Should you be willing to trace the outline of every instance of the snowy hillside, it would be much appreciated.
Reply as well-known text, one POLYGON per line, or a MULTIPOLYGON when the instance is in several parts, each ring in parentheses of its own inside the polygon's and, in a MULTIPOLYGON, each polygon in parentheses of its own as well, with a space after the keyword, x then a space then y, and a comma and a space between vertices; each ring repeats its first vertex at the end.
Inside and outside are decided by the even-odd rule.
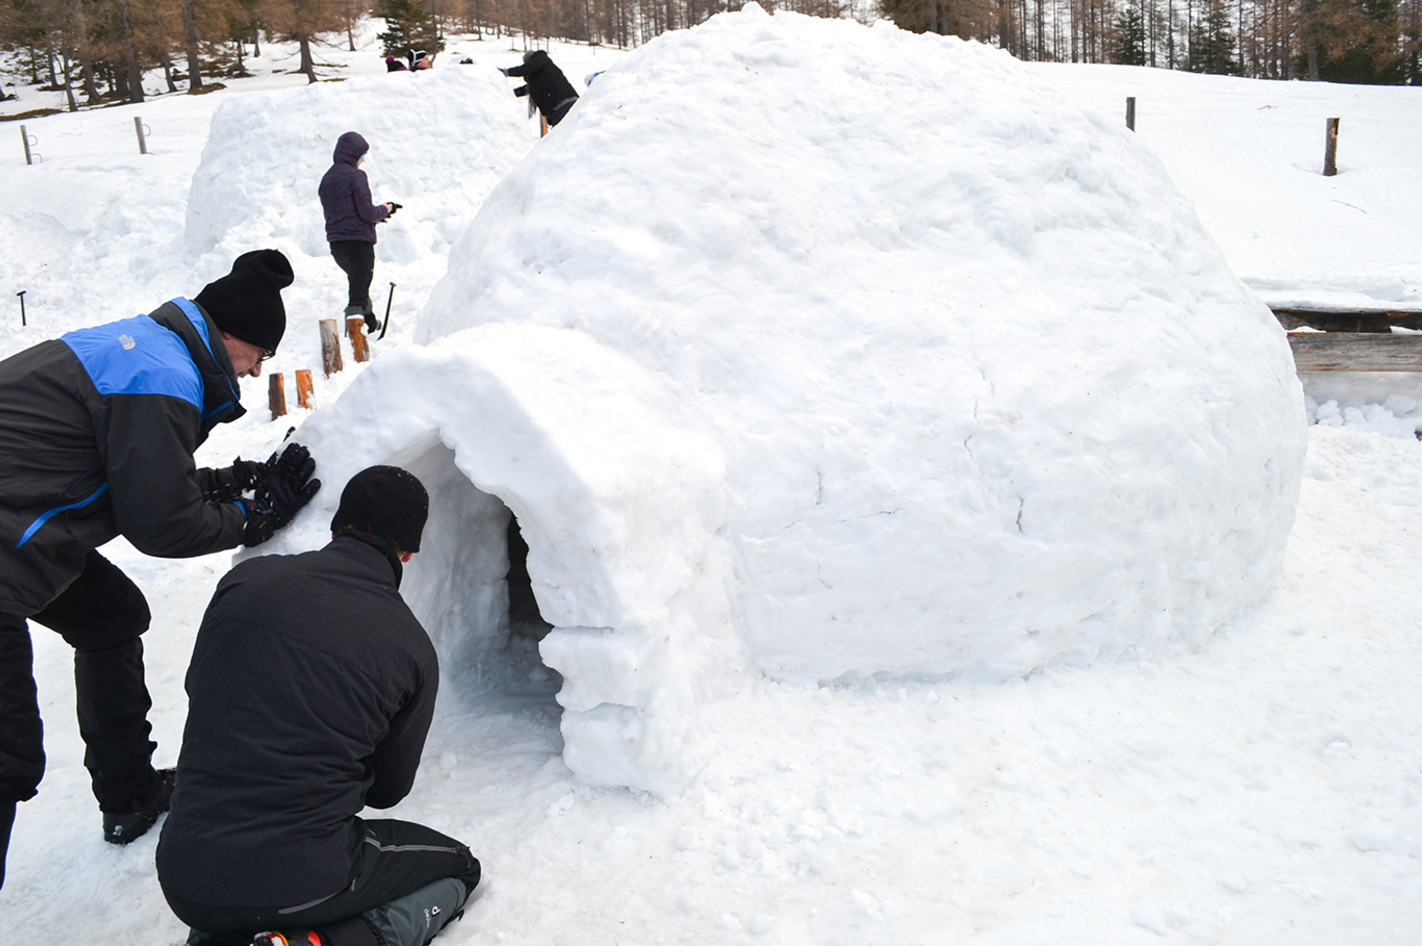
MULTIPOLYGON (((1413 92, 1228 80, 1107 67, 1025 66, 973 45, 750 10, 630 52, 556 45, 551 53, 572 79, 612 66, 544 141, 493 67, 518 61, 507 43, 456 41, 429 76, 382 76, 370 27, 357 54, 326 50, 353 78, 314 86, 270 70, 290 49, 265 45, 261 76, 223 91, 26 122, 47 162, 30 168, 0 153, 0 290, 27 290, 30 325, 0 324, 0 353, 195 291, 251 245, 280 245, 294 260, 290 331, 270 369, 317 368, 319 411, 268 421, 264 378, 244 384, 250 415, 214 433, 199 460, 265 456, 292 422, 319 456, 327 488, 274 550, 318 544, 344 477, 377 459, 409 463, 431 487, 437 516, 404 588, 439 644, 445 680, 418 782, 392 816, 425 822, 469 843, 486 867, 479 897, 438 942, 600 944, 1197 943, 1410 943, 1422 918, 1422 635, 1415 378, 1306 378, 1307 403, 1289 374, 1285 342, 1249 287, 1273 301, 1415 301, 1422 278, 1415 151, 1422 108, 1413 92), (375 289, 397 281, 394 325, 368 368, 320 380, 315 324, 343 305, 343 279, 322 247, 314 191, 334 134, 350 126, 371 138, 373 189, 408 206, 382 230, 375 289), (543 616, 557 627, 540 645, 508 624, 501 533, 518 515, 543 616), (1345 115, 1343 173, 1321 188, 1309 169, 1325 113, 1345 115), (1314 230, 1269 209, 1341 203, 1363 208, 1314 230), (153 128, 151 156, 131 154, 136 113, 153 128), (1125 94, 1141 96, 1137 135, 1119 128, 1125 94)), ((184 934, 156 887, 152 835, 123 850, 102 843, 73 716, 72 652, 56 634, 33 631, 50 766, 39 796, 20 808, 0 912, 5 942, 176 943, 184 934)), ((118 541, 104 549, 149 595, 155 622, 145 641, 159 764, 175 760, 184 718, 183 677, 201 610, 231 555, 179 562, 145 558, 118 541)))

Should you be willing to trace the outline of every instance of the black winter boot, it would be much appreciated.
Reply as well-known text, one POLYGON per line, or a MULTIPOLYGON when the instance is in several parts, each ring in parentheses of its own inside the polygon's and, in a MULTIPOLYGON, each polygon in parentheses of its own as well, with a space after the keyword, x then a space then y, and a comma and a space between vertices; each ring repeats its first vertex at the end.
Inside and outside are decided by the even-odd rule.
POLYGON ((156 797, 137 811, 123 814, 103 812, 104 840, 110 843, 122 845, 128 844, 145 834, 156 822, 162 813, 168 810, 175 782, 175 769, 162 769, 157 772, 160 779, 160 788, 156 797))
POLYGON ((347 306, 344 311, 345 317, 359 315, 364 318, 367 332, 372 334, 380 329, 381 325, 370 304, 360 306, 347 306))

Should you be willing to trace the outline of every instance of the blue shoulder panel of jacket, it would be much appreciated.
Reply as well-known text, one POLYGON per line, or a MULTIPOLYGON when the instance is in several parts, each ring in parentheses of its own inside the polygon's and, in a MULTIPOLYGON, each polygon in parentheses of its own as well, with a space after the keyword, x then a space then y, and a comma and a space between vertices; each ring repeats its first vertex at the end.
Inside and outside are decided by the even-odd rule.
MULTIPOLYGON (((179 307, 193 325, 207 348, 209 354, 215 357, 206 320, 194 302, 184 297, 176 297, 169 301, 179 307)), ((231 399, 203 413, 204 420, 223 411, 235 404, 240 403, 240 391, 232 386, 229 379, 227 383, 231 399)))
POLYGON ((101 395, 124 394, 148 394, 165 395, 183 400, 202 410, 204 387, 200 373, 181 338, 146 315, 67 333, 60 339, 74 352, 101 395))

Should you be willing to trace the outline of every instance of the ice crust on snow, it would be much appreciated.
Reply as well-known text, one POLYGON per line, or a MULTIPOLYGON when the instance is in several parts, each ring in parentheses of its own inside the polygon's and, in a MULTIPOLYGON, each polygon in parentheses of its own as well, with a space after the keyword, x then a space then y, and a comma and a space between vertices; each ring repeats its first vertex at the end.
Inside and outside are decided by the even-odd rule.
MULTIPOLYGON (((745 667, 787 678, 914 673, 1000 681, 1048 665, 1191 647, 1268 590, 1279 570, 1301 484, 1306 409, 1285 336, 1265 306, 1237 279, 1157 160, 1129 134, 1066 102, 1008 55, 972 43, 750 7, 650 41, 606 71, 561 124, 495 188, 455 247, 416 332, 424 347, 382 357, 302 430, 331 482, 396 457, 432 479, 438 536, 411 569, 407 595, 446 651, 500 643, 508 629, 499 611, 503 503, 521 520, 539 608, 556 629, 540 644, 545 661, 563 674, 565 761, 587 781, 657 790, 676 787, 701 757, 698 711, 745 667)), ((331 489, 303 528, 324 522, 339 495, 331 489)))

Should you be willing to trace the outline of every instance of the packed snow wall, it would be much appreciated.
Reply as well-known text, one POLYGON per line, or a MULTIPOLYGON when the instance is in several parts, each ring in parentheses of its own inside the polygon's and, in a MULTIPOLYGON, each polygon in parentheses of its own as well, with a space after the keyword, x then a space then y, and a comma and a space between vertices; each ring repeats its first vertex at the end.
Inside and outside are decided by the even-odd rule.
POLYGON ((712 441, 674 425, 659 407, 673 399, 666 382, 582 333, 534 327, 496 326, 453 334, 438 345, 390 353, 359 375, 334 407, 314 415, 302 428, 301 438, 318 458, 324 488, 301 517, 262 551, 295 551, 323 544, 344 482, 373 463, 396 463, 417 474, 431 493, 430 517, 420 551, 407 568, 401 592, 426 627, 447 664, 503 647, 508 635, 506 526, 511 509, 530 548, 528 566, 540 612, 555 628, 540 641, 545 661, 566 673, 560 696, 566 763, 590 781, 660 791, 672 789, 692 770, 704 747, 694 726, 698 704, 724 690, 728 671, 745 665, 729 617, 730 559, 724 536, 724 460, 712 441))
MULTIPOLYGON (((416 333, 429 351, 382 358, 307 428, 331 480, 359 467, 337 426, 392 428, 376 411, 395 411, 401 434, 359 447, 360 463, 408 454, 417 434, 438 436, 472 485, 503 500, 525 525, 535 594, 555 630, 541 646, 545 660, 564 674, 566 760, 589 781, 657 788, 672 785, 693 766, 698 707, 723 670, 748 664, 770 675, 824 679, 881 672, 1001 680, 1048 665, 1192 646, 1271 587, 1293 519, 1305 445, 1303 401, 1285 336, 1266 308, 1235 277, 1158 162, 1131 134, 1066 103, 1004 53, 954 39, 763 11, 754 6, 648 42, 600 76, 571 112, 491 194, 455 248, 416 333)), ((458 634, 454 593, 419 604, 431 624, 458 634)), ((458 582, 462 566, 430 556, 431 586, 458 582)))
POLYGON ((358 131, 372 146, 364 167, 376 202, 392 200, 405 204, 396 217, 400 225, 380 228, 377 260, 404 263, 430 253, 442 254, 472 220, 483 197, 528 150, 530 132, 520 110, 511 106, 503 79, 490 70, 452 65, 427 72, 403 72, 232 97, 214 112, 210 135, 189 192, 185 235, 190 249, 205 255, 216 248, 223 262, 257 246, 273 246, 315 257, 329 256, 317 186, 331 163, 335 142, 344 131, 358 131))

